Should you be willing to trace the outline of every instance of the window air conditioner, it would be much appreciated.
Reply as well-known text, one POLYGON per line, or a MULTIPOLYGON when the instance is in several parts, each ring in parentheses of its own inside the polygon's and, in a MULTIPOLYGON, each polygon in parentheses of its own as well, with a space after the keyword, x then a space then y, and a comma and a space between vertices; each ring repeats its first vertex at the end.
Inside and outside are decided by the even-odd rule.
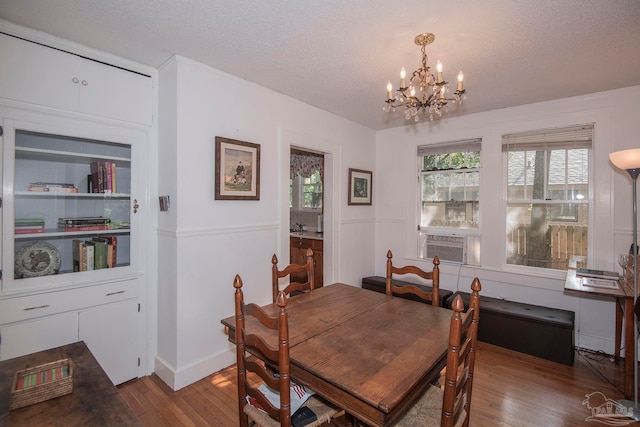
POLYGON ((466 236, 426 234, 425 245, 425 252, 426 258, 434 258, 436 255, 442 261, 446 261, 454 263, 466 264, 467 259, 466 254, 466 236))

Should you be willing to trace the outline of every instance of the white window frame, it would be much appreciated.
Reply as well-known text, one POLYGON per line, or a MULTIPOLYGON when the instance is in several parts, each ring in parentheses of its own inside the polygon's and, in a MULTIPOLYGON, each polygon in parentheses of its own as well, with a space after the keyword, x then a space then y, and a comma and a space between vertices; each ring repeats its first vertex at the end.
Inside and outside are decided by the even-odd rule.
MULTIPOLYGON (((525 272, 560 272, 565 270, 559 267, 563 261, 560 257, 555 262, 551 262, 552 267, 531 266, 508 262, 508 256, 517 249, 509 249, 509 218, 508 211, 510 207, 519 205, 554 206, 570 205, 574 207, 575 212, 579 211, 588 214, 588 220, 586 221, 587 235, 594 233, 593 214, 593 190, 595 183, 592 165, 594 161, 594 124, 582 124, 573 126, 502 135, 502 142, 503 159, 505 171, 503 180, 504 190, 504 222, 505 237, 502 243, 504 253, 502 259, 503 269, 508 270, 513 270, 525 272), (562 185, 565 198, 557 199, 550 197, 550 185, 551 175, 547 168, 547 161, 544 162, 543 185, 543 197, 534 199, 532 194, 526 197, 526 184, 522 183, 523 197, 512 197, 509 191, 510 187, 509 157, 509 152, 531 152, 544 151, 547 157, 552 150, 565 150, 565 154, 574 149, 587 149, 588 162, 583 172, 587 174, 587 191, 580 191, 581 198, 577 199, 567 196, 576 194, 569 184, 569 158, 565 156, 564 182, 556 185, 562 185)), ((589 240, 585 235, 584 240, 587 247, 587 253, 576 253, 576 255, 588 256, 593 249, 589 244, 589 240)), ((550 245, 557 244, 553 236, 550 245)), ((554 222, 547 217, 544 223, 554 222)), ((575 214, 577 227, 579 215, 575 214)), ((558 218, 557 223, 566 219, 558 218)), ((577 250, 575 245, 571 250, 577 250)), ((577 187, 581 183, 574 183, 577 187)))
MULTIPOLYGON (((305 186, 315 186, 315 184, 305 184, 305 178, 297 174, 293 179, 290 180, 291 184, 291 190, 292 200, 289 207, 295 211, 302 212, 318 212, 323 210, 322 205, 315 207, 304 207, 304 190, 305 186)), ((320 183, 316 185, 323 185, 323 183, 320 183)))
MULTIPOLYGON (((455 141, 417 147, 418 179, 418 193, 417 197, 418 203, 418 229, 420 233, 431 232, 451 234, 460 234, 477 233, 480 228, 480 204, 481 200, 480 191, 481 173, 482 159, 480 162, 480 167, 474 168, 459 169, 451 170, 451 174, 459 173, 478 172, 478 189, 477 225, 474 227, 457 227, 446 225, 422 225, 423 207, 423 176, 436 173, 445 173, 450 170, 428 171, 423 170, 423 158, 427 155, 433 155, 466 152, 478 152, 481 158, 481 138, 474 138, 465 140, 455 141)), ((464 191, 468 191, 468 187, 464 185, 464 191)))

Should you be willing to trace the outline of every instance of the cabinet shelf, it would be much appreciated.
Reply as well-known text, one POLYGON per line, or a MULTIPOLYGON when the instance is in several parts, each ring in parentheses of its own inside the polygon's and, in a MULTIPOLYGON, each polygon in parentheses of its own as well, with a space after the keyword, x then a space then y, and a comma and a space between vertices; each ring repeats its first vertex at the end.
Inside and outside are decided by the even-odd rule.
POLYGON ((34 160, 40 160, 49 162, 54 161, 63 161, 67 163, 84 163, 101 160, 105 160, 126 163, 131 163, 129 158, 103 154, 98 155, 95 153, 81 153, 47 149, 26 147, 16 147, 15 155, 18 158, 34 160))
POLYGON ((128 234, 132 231, 128 228, 124 228, 120 229, 95 230, 83 231, 61 231, 53 230, 40 233, 18 234, 14 235, 15 240, 49 239, 55 237, 68 237, 70 238, 80 236, 95 235, 128 234))
POLYGON ((79 198, 102 199, 130 199, 131 195, 127 193, 77 193, 55 192, 56 191, 48 192, 17 191, 15 191, 13 195, 22 197, 51 198, 79 198))

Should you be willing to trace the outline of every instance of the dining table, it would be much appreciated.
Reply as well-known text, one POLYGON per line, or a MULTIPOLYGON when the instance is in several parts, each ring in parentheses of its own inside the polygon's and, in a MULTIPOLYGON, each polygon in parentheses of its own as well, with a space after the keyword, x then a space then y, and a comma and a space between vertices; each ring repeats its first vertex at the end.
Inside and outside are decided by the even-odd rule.
MULTIPOLYGON (((342 409, 351 416, 371 426, 388 426, 403 413, 439 376, 446 363, 451 310, 384 294, 341 283, 334 283, 288 299, 286 307, 289 321, 290 375, 293 380, 308 387, 318 395, 342 409)), ((235 316, 221 319, 231 341, 235 341, 235 316)), ((245 329, 260 328, 257 321, 249 316, 245 318, 245 329)), ((275 315, 278 308, 274 303, 262 306, 268 314, 275 315)), ((268 339, 277 342, 277 334, 272 332, 268 339)))

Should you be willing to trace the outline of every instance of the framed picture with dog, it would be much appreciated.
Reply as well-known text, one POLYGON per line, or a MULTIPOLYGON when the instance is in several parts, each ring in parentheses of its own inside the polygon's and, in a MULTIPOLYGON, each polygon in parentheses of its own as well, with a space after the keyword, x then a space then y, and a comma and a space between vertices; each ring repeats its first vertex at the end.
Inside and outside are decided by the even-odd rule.
POLYGON ((260 145, 242 141, 216 136, 215 141, 215 200, 260 200, 260 145))

